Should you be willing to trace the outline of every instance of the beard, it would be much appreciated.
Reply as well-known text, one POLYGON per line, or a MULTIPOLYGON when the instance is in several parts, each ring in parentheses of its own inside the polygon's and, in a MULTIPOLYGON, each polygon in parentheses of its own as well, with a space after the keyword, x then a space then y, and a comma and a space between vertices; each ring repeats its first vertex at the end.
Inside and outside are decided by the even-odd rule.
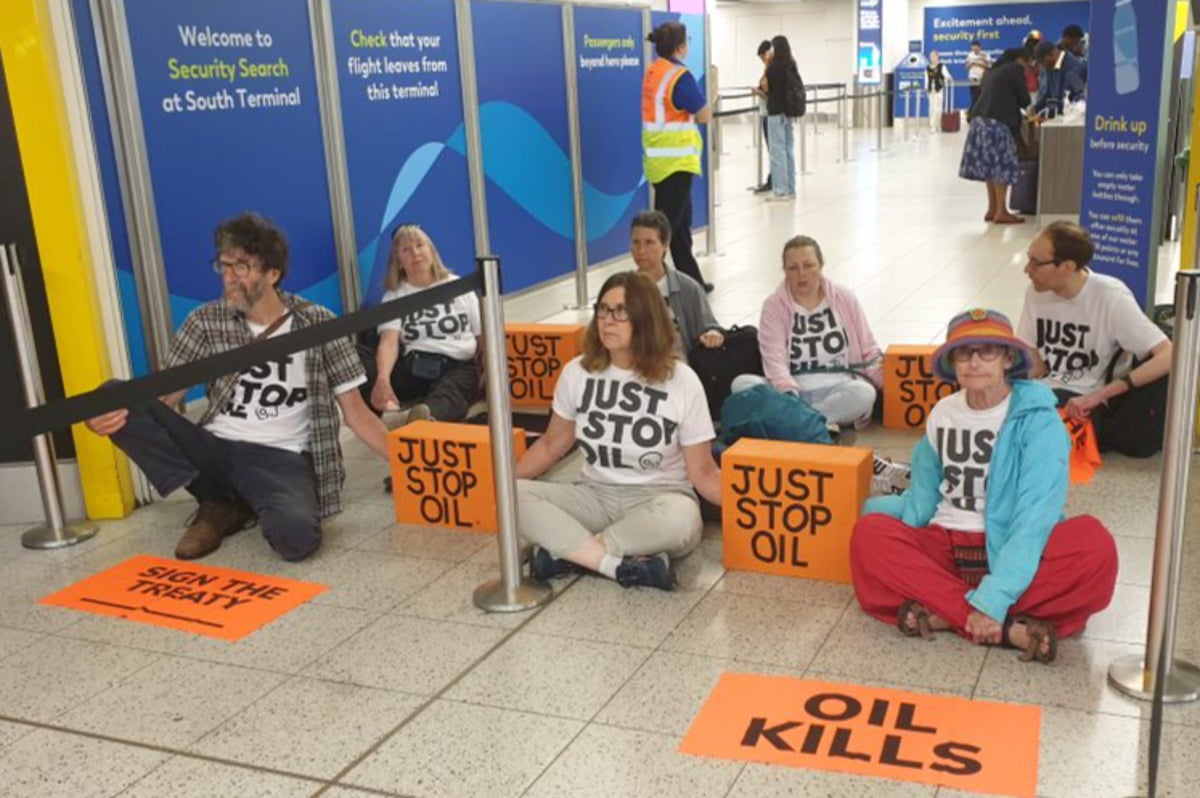
POLYGON ((261 285, 249 286, 239 284, 225 290, 225 301, 234 309, 242 313, 248 313, 253 306, 261 299, 264 293, 264 289, 261 285))

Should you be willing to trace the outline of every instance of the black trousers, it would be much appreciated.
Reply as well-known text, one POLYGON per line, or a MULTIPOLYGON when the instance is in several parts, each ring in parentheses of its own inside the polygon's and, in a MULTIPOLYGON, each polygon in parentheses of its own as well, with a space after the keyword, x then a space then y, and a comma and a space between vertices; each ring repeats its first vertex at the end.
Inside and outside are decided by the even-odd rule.
MULTIPOLYGON (((1135 458, 1149 457, 1161 450, 1165 429, 1165 412, 1169 379, 1164 377, 1152 383, 1138 387, 1094 408, 1090 415, 1098 447, 1102 453, 1113 451, 1135 458)), ((1059 389, 1054 391, 1060 407, 1079 394, 1059 389)))
POLYGON ((141 408, 131 408, 126 425, 110 439, 138 465, 159 493, 165 496, 182 486, 199 501, 219 501, 230 503, 243 499, 257 514, 264 539, 287 561, 303 560, 319 548, 322 540, 314 467, 310 456, 264 445, 220 438, 153 399, 141 408))
POLYGON ((691 277, 703 286, 705 281, 692 251, 693 242, 691 229, 693 208, 691 194, 693 174, 686 172, 675 172, 662 181, 654 184, 655 194, 655 209, 665 214, 671 226, 670 248, 673 265, 681 272, 691 277))
MULTIPOLYGON (((450 366, 442 376, 435 380, 427 380, 410 374, 402 356, 394 367, 390 376, 391 388, 400 401, 419 401, 427 405, 434 420, 452 422, 460 421, 465 418, 470 407, 480 396, 480 372, 475 359, 464 361, 449 360, 450 366)), ((365 401, 370 405, 370 396, 377 374, 374 357, 361 352, 368 379, 361 389, 365 401)))

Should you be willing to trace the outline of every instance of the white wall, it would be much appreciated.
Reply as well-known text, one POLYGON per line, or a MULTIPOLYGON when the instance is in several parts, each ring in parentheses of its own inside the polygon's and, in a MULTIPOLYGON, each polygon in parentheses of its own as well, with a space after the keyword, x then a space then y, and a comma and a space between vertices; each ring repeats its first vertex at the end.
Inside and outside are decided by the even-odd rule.
POLYGON ((782 34, 788 37, 805 83, 841 82, 849 79, 854 69, 855 3, 851 0, 795 0, 787 3, 717 3, 711 14, 713 33, 713 60, 719 69, 722 90, 756 84, 763 71, 756 53, 760 41, 782 34))

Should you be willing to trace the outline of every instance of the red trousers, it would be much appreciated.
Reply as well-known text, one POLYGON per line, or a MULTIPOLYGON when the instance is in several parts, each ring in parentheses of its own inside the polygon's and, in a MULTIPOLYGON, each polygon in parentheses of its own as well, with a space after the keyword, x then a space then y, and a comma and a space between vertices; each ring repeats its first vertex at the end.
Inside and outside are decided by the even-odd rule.
MULTIPOLYGON (((966 617, 975 610, 965 598, 986 568, 986 561, 972 563, 961 553, 984 545, 984 533, 955 532, 935 526, 914 528, 888 515, 873 513, 858 519, 851 542, 851 571, 857 599, 866 614, 895 625, 900 604, 909 599, 917 601, 965 636, 966 617)), ((1115 543, 1106 528, 1093 516, 1083 515, 1063 521, 1052 530, 1033 581, 1009 611, 1011 617, 1023 615, 1053 623, 1060 638, 1082 632, 1088 618, 1108 606, 1114 590, 1118 561, 1115 543)))

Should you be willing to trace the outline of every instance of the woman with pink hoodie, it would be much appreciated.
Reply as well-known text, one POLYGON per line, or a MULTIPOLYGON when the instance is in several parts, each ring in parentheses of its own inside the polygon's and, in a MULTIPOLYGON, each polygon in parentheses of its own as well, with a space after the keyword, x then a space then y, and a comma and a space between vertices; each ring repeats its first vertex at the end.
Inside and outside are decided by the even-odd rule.
MULTIPOLYGON (((869 327, 859 301, 852 292, 823 276, 824 258, 819 244, 809 236, 794 236, 783 248, 784 281, 764 303, 758 331, 765 381, 777 389, 799 395, 831 423, 861 428, 869 424, 878 389, 882 386, 882 354, 869 327)), ((764 382, 763 378, 745 374, 735 380, 734 391, 764 382)))

